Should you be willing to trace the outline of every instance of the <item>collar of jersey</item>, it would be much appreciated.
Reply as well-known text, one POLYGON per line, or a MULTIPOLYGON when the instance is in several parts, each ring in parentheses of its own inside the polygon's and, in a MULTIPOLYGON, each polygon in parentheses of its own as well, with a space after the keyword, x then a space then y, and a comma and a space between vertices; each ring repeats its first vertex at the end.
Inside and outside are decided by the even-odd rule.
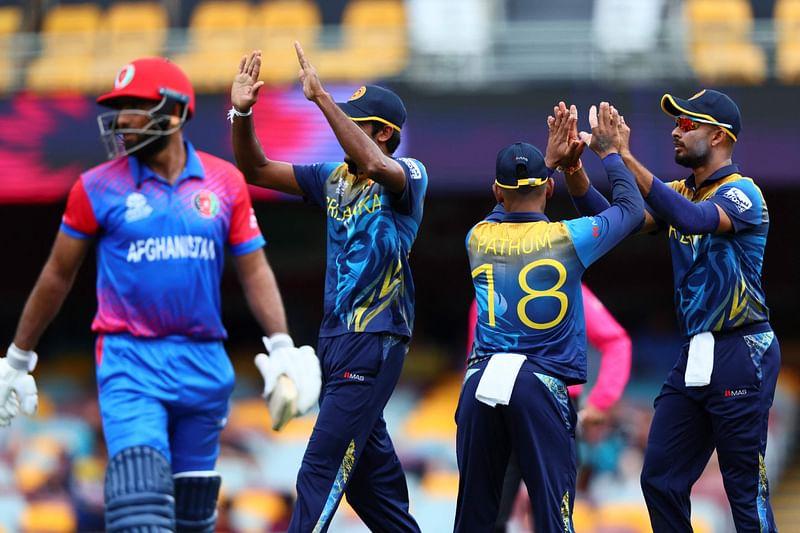
MULTIPOLYGON (((184 143, 186 150, 186 164, 181 174, 175 182, 176 185, 185 180, 191 178, 197 178, 202 179, 206 178, 203 166, 191 142, 185 139, 184 143)), ((141 185, 146 180, 151 179, 165 183, 167 183, 165 179, 157 175, 151 168, 146 165, 141 163, 134 155, 128 156, 131 174, 136 180, 137 185, 141 185)))
POLYGON ((537 212, 523 212, 507 213, 504 208, 503 204, 498 203, 493 209, 491 213, 484 219, 488 222, 526 222, 549 221, 548 217, 543 213, 537 212))
MULTIPOLYGON (((729 175, 740 172, 736 164, 730 164, 722 167, 710 175, 703 183, 700 187, 703 187, 729 175)), ((695 182, 695 177, 692 173, 685 181, 685 185, 694 191, 696 189, 695 182)))
POLYGON ((538 212, 506 212, 502 217, 501 222, 528 222, 549 221, 548 217, 544 213, 538 212))

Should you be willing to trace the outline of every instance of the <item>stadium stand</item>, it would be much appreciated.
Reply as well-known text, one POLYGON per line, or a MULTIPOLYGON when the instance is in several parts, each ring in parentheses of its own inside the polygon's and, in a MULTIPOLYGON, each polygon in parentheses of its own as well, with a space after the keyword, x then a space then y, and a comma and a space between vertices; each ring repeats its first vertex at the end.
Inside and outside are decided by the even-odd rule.
POLYGON ((274 0, 263 2, 255 7, 253 18, 254 26, 252 30, 252 47, 261 49, 263 53, 262 78, 267 84, 283 84, 294 82, 297 76, 297 59, 291 44, 295 39, 301 42, 305 50, 312 59, 322 25, 321 14, 316 4, 306 0, 274 0))
POLYGON ((795 84, 800 82, 800 0, 780 0, 776 3, 774 17, 776 32, 776 77, 784 83, 795 84))
POLYGON ((353 81, 390 77, 397 74, 405 68, 408 60, 407 25, 405 6, 401 0, 352 0, 346 6, 342 17, 341 30, 341 47, 322 50, 317 55, 317 68, 323 78, 353 81))
POLYGON ((54 6, 46 13, 41 32, 41 55, 30 64, 27 73, 27 85, 31 90, 44 92, 56 90, 85 90, 91 77, 91 72, 101 27, 102 11, 99 5, 90 3, 62 4, 54 6))
POLYGON ((248 40, 248 31, 251 15, 251 6, 248 1, 240 0, 223 1, 219 0, 211 0, 199 4, 192 13, 188 29, 188 37, 185 52, 174 57, 174 61, 183 68, 192 81, 197 91, 224 91, 229 89, 230 83, 238 61, 242 54, 250 48, 248 40))
POLYGON ((747 0, 686 0, 684 22, 687 29, 687 41, 689 61, 698 77, 705 83, 736 83, 755 84, 762 83, 766 77, 767 71, 766 53, 751 41, 753 18, 751 6, 747 0))
POLYGON ((15 84, 15 72, 14 68, 15 62, 13 41, 16 33, 21 26, 22 16, 22 9, 17 6, 10 6, 0 6, 0 93, 4 93, 15 84))
POLYGON ((94 62, 90 90, 96 92, 108 87, 111 80, 120 67, 134 58, 161 55, 167 38, 168 22, 168 14, 162 3, 154 1, 135 2, 126 1, 113 3, 106 11, 102 21, 98 40, 103 52, 97 54, 94 62))

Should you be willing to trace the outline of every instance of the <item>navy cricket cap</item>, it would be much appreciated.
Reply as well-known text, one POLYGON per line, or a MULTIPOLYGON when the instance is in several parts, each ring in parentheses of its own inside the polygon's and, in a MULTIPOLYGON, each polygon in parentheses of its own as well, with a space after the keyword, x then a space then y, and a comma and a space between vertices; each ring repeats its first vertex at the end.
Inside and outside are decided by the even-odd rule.
POLYGON ((350 98, 347 102, 336 103, 352 121, 379 121, 392 127, 399 132, 406 119, 406 109, 400 97, 389 89, 373 85, 367 85, 359 88, 350 98))
POLYGON ((549 178, 551 173, 545 164, 544 157, 540 150, 531 144, 521 142, 517 142, 504 148, 498 153, 496 161, 496 176, 495 183, 499 186, 506 189, 517 189, 522 186, 530 186, 534 187, 545 183, 549 178))
POLYGON ((664 112, 672 116, 687 116, 699 122, 720 126, 736 142, 741 126, 741 117, 739 109, 735 102, 725 94, 716 90, 704 89, 688 99, 681 99, 668 94, 663 95, 661 101, 661 107, 664 112))

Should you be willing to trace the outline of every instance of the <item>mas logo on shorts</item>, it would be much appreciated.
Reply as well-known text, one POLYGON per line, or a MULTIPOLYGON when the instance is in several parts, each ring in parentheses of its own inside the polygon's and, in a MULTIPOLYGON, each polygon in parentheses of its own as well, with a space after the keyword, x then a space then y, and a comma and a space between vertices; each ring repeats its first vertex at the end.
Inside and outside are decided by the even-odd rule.
POLYGON ((133 78, 135 74, 135 66, 133 64, 129 64, 122 67, 115 79, 114 85, 115 89, 121 89, 129 85, 133 78))
POLYGON ((220 210, 220 203, 217 195, 213 192, 205 189, 197 192, 193 199, 193 205, 200 215, 204 218, 210 219, 216 217, 220 210))

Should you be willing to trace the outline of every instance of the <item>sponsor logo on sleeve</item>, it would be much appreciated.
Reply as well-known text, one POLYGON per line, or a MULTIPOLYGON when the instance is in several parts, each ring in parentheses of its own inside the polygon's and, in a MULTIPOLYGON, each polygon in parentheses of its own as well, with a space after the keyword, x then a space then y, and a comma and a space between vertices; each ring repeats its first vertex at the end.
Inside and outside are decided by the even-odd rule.
POLYGON ((411 179, 417 180, 422 178, 422 172, 419 166, 415 160, 410 158, 406 158, 398 158, 398 160, 404 163, 408 167, 410 174, 411 179))
POLYGON ((147 204, 147 198, 142 194, 138 192, 134 192, 129 195, 126 200, 126 207, 125 218, 126 222, 133 222, 149 217, 153 210, 153 208, 147 204))
POLYGON ((736 187, 732 187, 723 193, 723 197, 731 201, 736 207, 739 213, 746 211, 752 207, 752 202, 744 192, 736 187))

